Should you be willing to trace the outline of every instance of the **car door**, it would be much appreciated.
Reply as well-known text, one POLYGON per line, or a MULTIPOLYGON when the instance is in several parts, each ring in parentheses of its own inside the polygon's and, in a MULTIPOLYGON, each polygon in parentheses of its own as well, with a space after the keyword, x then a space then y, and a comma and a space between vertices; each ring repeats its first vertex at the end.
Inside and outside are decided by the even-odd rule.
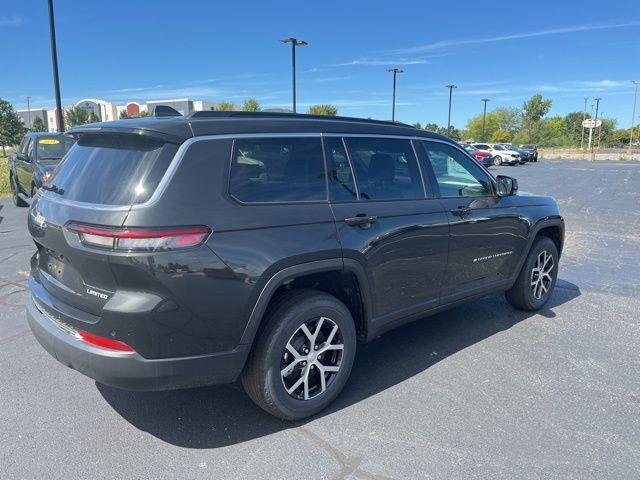
POLYGON ((23 159, 16 159, 16 172, 19 182, 21 190, 28 193, 30 190, 32 171, 35 152, 35 139, 29 139, 29 140, 25 147, 23 159))
POLYGON ((442 294, 442 302, 446 303, 494 288, 505 282, 511 277, 526 245, 528 226, 526 220, 520 216, 512 198, 507 197, 501 198, 495 194, 495 183, 489 173, 475 162, 460 148, 447 142, 431 140, 421 142, 426 156, 425 169, 446 210, 450 226, 449 259, 442 294))
POLYGON ((331 201, 344 258, 359 261, 365 270, 372 298, 372 324, 374 329, 423 311, 438 305, 442 278, 445 270, 448 244, 448 222, 441 203, 434 198, 430 187, 424 183, 411 140, 406 138, 340 137, 325 137, 325 151, 327 162, 331 201))

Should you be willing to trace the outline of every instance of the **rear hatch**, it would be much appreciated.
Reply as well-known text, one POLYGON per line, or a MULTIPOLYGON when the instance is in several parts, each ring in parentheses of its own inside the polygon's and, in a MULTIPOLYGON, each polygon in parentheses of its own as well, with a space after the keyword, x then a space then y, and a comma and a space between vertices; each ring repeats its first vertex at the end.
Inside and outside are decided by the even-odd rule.
POLYGON ((78 234, 69 229, 75 225, 84 225, 114 228, 122 226, 132 206, 147 202, 155 191, 178 149, 177 144, 139 134, 98 132, 82 134, 33 202, 29 215, 29 229, 38 250, 32 262, 32 276, 56 303, 61 302, 89 319, 99 316, 103 307, 116 290, 115 278, 110 268, 109 257, 117 253, 104 249, 87 247, 81 243, 78 234))

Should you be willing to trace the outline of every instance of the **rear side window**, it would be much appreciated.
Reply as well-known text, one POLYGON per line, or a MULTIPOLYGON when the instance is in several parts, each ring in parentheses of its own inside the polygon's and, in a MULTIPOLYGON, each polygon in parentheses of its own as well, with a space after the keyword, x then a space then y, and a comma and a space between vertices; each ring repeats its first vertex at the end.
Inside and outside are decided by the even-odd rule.
POLYGON ((148 200, 154 192, 177 150, 177 145, 166 143, 146 137, 123 134, 100 134, 84 134, 56 169, 50 182, 56 187, 56 193, 69 200, 108 205, 126 205, 142 203, 148 200))
POLYGON ((421 175, 410 141, 404 139, 347 137, 347 145, 355 173, 362 200, 395 199, 419 199, 424 198, 424 192, 421 175))
POLYGON ((320 138, 254 138, 254 139, 236 139, 230 174, 229 184, 230 194, 240 201, 248 203, 275 202, 316 201, 326 199, 326 182, 322 147, 320 138))

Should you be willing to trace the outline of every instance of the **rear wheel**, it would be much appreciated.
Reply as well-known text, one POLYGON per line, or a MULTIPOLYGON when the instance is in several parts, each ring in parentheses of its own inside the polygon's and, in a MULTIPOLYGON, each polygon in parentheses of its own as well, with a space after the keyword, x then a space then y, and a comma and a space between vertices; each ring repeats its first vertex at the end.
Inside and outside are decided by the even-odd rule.
POLYGON ((24 207, 28 206, 28 203, 23 200, 19 195, 19 189, 16 181, 13 175, 11 175, 10 178, 10 182, 12 190, 12 196, 14 205, 18 206, 19 207, 24 207))
POLYGON ((555 244, 550 238, 541 236, 536 239, 518 277, 512 288, 504 293, 507 299, 515 308, 531 311, 538 310, 546 304, 550 297, 556 284, 558 269, 558 252, 555 244))
POLYGON ((495 166, 499 166, 502 164, 502 160, 501 156, 497 155, 493 157, 493 163, 495 166))
POLYGON ((266 320, 266 325, 255 344, 242 376, 242 383, 247 393, 256 404, 274 416, 287 420, 297 420, 313 415, 328 406, 342 390, 350 374, 356 350, 356 333, 353 319, 347 308, 336 298, 322 292, 310 291, 298 291, 279 301, 266 320))

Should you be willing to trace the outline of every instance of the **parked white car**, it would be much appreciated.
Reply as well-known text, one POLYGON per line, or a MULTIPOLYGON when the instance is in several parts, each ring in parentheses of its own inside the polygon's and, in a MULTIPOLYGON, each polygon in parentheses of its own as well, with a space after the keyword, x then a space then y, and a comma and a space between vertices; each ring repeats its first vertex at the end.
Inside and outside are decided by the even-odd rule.
POLYGON ((520 162, 520 155, 517 151, 509 150, 500 144, 488 143, 474 143, 473 146, 481 150, 487 150, 493 155, 493 164, 497 166, 504 164, 515 165, 520 162))

